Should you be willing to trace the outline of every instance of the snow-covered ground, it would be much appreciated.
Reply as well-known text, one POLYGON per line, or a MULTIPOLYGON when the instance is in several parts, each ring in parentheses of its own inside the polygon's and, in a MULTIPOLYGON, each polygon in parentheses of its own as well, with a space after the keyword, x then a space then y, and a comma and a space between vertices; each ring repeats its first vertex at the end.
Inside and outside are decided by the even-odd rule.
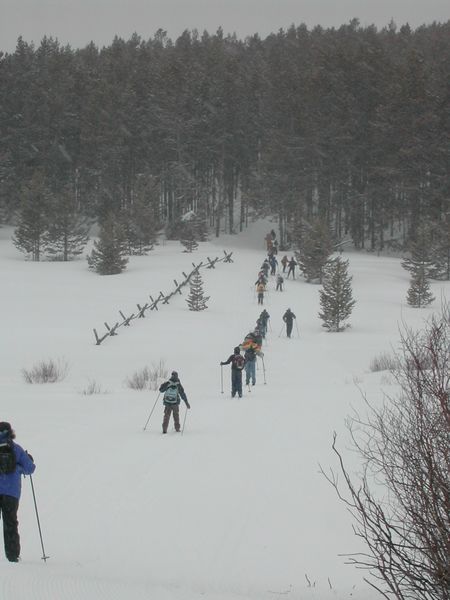
POLYGON ((362 253, 348 253, 356 303, 349 330, 339 334, 327 334, 318 318, 320 287, 307 284, 300 278, 286 282, 284 293, 276 292, 272 276, 265 305, 271 316, 263 366, 260 361, 256 387, 239 399, 230 397, 230 368, 224 367, 224 394, 221 390, 221 363, 254 326, 260 310, 252 287, 265 254, 263 237, 272 224, 259 222, 238 236, 226 236, 203 243, 193 255, 183 253, 181 244, 170 242, 159 246, 146 257, 133 257, 122 275, 102 277, 89 271, 85 260, 66 263, 26 261, 11 244, 11 228, 0 229, 1 316, 0 419, 12 422, 18 442, 32 453, 38 466, 33 478, 46 553, 51 557, 43 563, 30 482, 25 479, 19 514, 23 561, 15 565, 0 557, 0 600, 148 600, 258 600, 278 598, 375 598, 375 592, 362 581, 362 573, 345 564, 342 555, 362 549, 351 528, 351 519, 318 469, 337 466, 330 446, 334 430, 350 466, 355 459, 346 449, 345 419, 352 407, 363 407, 360 388, 375 402, 391 384, 385 374, 369 372, 370 360, 398 344, 400 323, 418 328, 450 291, 450 283, 433 283, 436 301, 430 309, 415 310, 405 305, 408 277, 399 260, 362 253), (177 369, 193 409, 187 414, 184 434, 161 435, 162 405, 159 401, 145 432, 144 427, 158 392, 130 390, 124 381, 135 372, 162 360, 169 372, 177 369), (92 329, 102 333, 120 319, 119 310, 129 315, 153 296, 173 290, 175 280, 205 257, 223 256, 223 250, 232 251, 234 262, 201 271, 206 294, 211 296, 206 312, 189 312, 185 294, 119 330, 97 347, 92 329), (46 359, 65 361, 70 366, 66 380, 56 384, 28 385, 20 372, 46 359), (285 338, 281 316, 289 306, 298 317, 293 339, 285 338), (103 393, 88 395, 83 393, 94 381, 103 393))

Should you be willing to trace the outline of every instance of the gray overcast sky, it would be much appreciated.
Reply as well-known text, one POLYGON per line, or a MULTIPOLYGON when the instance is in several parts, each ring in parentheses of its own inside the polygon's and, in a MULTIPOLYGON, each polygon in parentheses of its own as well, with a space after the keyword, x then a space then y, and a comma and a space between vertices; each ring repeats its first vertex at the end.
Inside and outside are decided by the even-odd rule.
POLYGON ((97 46, 109 45, 116 34, 127 40, 134 31, 145 39, 153 36, 157 29, 163 28, 173 40, 185 29, 198 29, 200 33, 205 29, 213 34, 220 25, 226 33, 236 33, 239 39, 257 32, 263 37, 281 28, 286 28, 293 23, 297 25, 303 22, 310 28, 317 24, 327 27, 337 27, 355 17, 360 19, 362 26, 373 24, 380 28, 388 24, 392 18, 398 26, 409 23, 412 28, 435 21, 444 22, 450 20, 450 0, 0 0, 0 50, 12 52, 20 35, 28 42, 38 44, 44 35, 55 37, 63 44, 69 43, 74 48, 83 47, 92 40, 97 46))

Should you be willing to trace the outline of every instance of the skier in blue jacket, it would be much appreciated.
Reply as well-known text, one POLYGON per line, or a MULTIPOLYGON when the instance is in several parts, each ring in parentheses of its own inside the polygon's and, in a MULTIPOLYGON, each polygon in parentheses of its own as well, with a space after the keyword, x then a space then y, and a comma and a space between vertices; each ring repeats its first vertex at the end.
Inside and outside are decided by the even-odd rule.
POLYGON ((0 512, 3 522, 4 547, 7 559, 11 562, 18 562, 20 555, 20 537, 18 531, 18 524, 17 515, 21 490, 21 475, 31 475, 36 468, 32 458, 21 446, 14 442, 15 434, 9 422, 0 422, 0 512))

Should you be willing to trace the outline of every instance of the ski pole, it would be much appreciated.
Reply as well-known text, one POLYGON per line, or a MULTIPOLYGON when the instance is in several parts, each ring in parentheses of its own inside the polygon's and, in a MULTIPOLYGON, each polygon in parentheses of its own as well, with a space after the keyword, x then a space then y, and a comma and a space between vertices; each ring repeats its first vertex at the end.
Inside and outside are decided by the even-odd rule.
POLYGON ((284 325, 283 325, 278 336, 280 339, 281 335, 281 334, 284 328, 284 325))
POLYGON ((45 563, 46 561, 49 557, 45 553, 43 541, 41 528, 36 499, 32 475, 30 473, 30 480, 33 498, 35 510, 37 521, 38 528, 40 539, 41 546, 42 550, 42 555, 41 559, 43 559, 45 563))
POLYGON ((296 325, 297 333, 298 337, 300 337, 298 325, 297 321, 295 321, 296 325))
POLYGON ((143 429, 145 431, 152 415, 157 403, 160 396, 160 392, 159 392, 152 409, 147 420, 145 425, 143 429))
POLYGON ((266 375, 265 368, 264 357, 261 357, 262 360, 263 370, 264 384, 266 384, 266 375))
POLYGON ((223 384, 223 365, 221 365, 221 391, 222 395, 224 393, 223 384))
POLYGON ((184 417, 182 429, 181 434, 182 436, 184 433, 185 424, 188 410, 186 406, 185 416, 184 417))

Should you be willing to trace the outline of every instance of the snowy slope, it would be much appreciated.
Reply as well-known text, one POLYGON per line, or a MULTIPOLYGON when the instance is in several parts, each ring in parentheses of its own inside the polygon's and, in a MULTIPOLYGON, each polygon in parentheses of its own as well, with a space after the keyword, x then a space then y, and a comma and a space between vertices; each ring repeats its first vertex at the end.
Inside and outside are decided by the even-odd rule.
MULTIPOLYGON (((374 598, 374 593, 341 555, 360 549, 351 529, 351 520, 319 472, 319 464, 336 466, 330 446, 335 430, 345 451, 345 418, 352 408, 363 405, 356 381, 375 401, 390 382, 381 374, 369 373, 370 360, 398 343, 398 328, 401 321, 417 327, 439 306, 415 311, 405 304, 408 277, 399 260, 364 254, 349 254, 356 306, 351 320, 352 328, 341 334, 326 334, 318 318, 318 288, 299 280, 286 282, 285 291, 277 294, 273 277, 265 306, 272 317, 263 363, 259 362, 256 387, 241 399, 230 398, 229 369, 223 368, 224 394, 221 390, 221 363, 253 327, 260 312, 252 286, 264 256, 264 236, 270 223, 255 223, 245 233, 204 243, 193 255, 186 254, 179 243, 166 243, 145 257, 133 257, 125 274, 103 278, 88 271, 84 260, 68 263, 28 263, 12 246, 9 229, 0 230, 1 311, 3 316, 0 371, 1 419, 12 421, 19 442, 34 455, 37 465, 34 480, 46 551, 52 558, 44 565, 29 482, 25 480, 19 515, 22 540, 22 563, 11 564, 1 557, 0 600, 84 600, 113 599, 192 600, 205 597, 216 600, 263 599, 281 595, 290 598, 374 598), (223 249, 233 252, 234 263, 201 270, 206 294, 211 296, 207 312, 191 313, 181 295, 96 347, 92 327, 102 332, 119 319, 119 309, 128 315, 149 298, 173 289, 173 281, 205 257, 223 256, 223 249), (123 382, 136 371, 164 359, 168 371, 177 369, 193 409, 187 415, 184 435, 161 435, 162 407, 160 401, 145 432, 144 427, 158 393, 132 391, 123 382), (70 370, 64 382, 48 385, 27 385, 20 372, 46 358, 66 360, 70 370), (296 313, 299 335, 286 340, 281 317, 288 306, 296 313), (95 380, 104 393, 89 395, 81 393, 95 380)), ((434 284, 434 295, 449 294, 449 283, 434 284)))

